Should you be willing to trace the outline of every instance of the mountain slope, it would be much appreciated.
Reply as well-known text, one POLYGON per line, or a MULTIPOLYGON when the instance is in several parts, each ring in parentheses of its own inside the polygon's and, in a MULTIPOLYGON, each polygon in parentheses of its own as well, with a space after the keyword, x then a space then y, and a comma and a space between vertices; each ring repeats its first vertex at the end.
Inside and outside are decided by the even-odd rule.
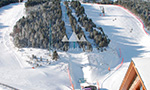
MULTIPOLYGON (((25 10, 25 5, 24 7, 25 2, 21 3, 19 3, 11 4, 7 6, 0 8, 0 78, 0 82, 14 87, 18 89, 29 90, 47 90, 50 88, 53 90, 58 90, 62 89, 66 90, 70 89, 69 80, 67 71, 61 71, 63 70, 59 69, 60 67, 66 65, 62 63, 55 65, 55 63, 49 67, 43 67, 38 69, 38 67, 36 70, 32 69, 32 66, 27 63, 26 60, 28 60, 27 55, 26 57, 26 52, 22 53, 21 52, 25 51, 22 49, 24 51, 18 51, 18 49, 14 47, 12 40, 12 39, 9 35, 12 31, 15 24, 21 17, 25 15, 24 8, 25 10)), ((35 53, 36 53, 39 51, 36 49, 31 50, 35 53)), ((42 52, 40 49, 40 52, 45 54, 43 49, 42 52)), ((29 51, 32 49, 26 49, 28 50, 29 54, 31 54, 29 51)), ((9 90, 8 87, 7 90, 9 90)))
POLYGON ((117 71, 113 73, 112 73, 113 71, 106 75, 105 78, 101 79, 99 79, 99 83, 100 82, 102 87, 111 90, 118 90, 124 76, 128 67, 129 63, 133 57, 149 57, 150 55, 150 36, 146 34, 144 30, 143 29, 141 22, 133 15, 126 10, 118 6, 111 5, 107 5, 87 4, 83 4, 84 7, 88 17, 92 19, 94 22, 95 23, 105 29, 104 33, 105 32, 111 40, 109 47, 116 48, 116 50, 122 49, 121 50, 121 58, 124 58, 124 63, 122 67, 117 71), (100 10, 99 6, 103 6, 105 10, 105 16, 99 16, 100 10))
POLYGON ((49 90, 47 89, 57 90, 61 89, 66 90, 70 90, 71 88, 67 71, 68 66, 69 67, 73 82, 77 88, 81 88, 80 87, 78 82, 79 78, 86 78, 89 83, 94 83, 98 80, 101 88, 105 89, 114 90, 118 90, 132 57, 149 57, 150 53, 150 36, 145 33, 140 22, 131 14, 120 7, 111 5, 103 5, 105 9, 106 15, 104 16, 99 16, 99 5, 95 4, 91 5, 92 4, 81 4, 85 7, 85 11, 88 17, 91 18, 96 25, 103 27, 104 31, 108 36, 112 40, 107 50, 102 53, 97 51, 96 50, 90 53, 83 53, 80 51, 70 50, 67 52, 57 51, 60 56, 59 61, 55 62, 51 62, 51 65, 44 66, 35 69, 31 69, 33 65, 30 65, 25 61, 29 59, 27 56, 31 56, 31 54, 42 55, 48 58, 51 58, 46 54, 49 54, 47 50, 38 49, 34 48, 23 48, 17 52, 17 48, 14 48, 14 46, 9 35, 15 23, 25 14, 23 10, 24 10, 24 2, 19 4, 17 3, 9 5, 0 9, 1 14, 0 15, 0 47, 1 51, 0 52, 0 77, 1 75, 0 82, 5 83, 11 86, 13 86, 19 89, 28 90, 49 90), (124 58, 124 63, 121 68, 117 70, 116 68, 121 62, 122 58, 124 58), (107 70, 110 65, 111 71, 107 70))

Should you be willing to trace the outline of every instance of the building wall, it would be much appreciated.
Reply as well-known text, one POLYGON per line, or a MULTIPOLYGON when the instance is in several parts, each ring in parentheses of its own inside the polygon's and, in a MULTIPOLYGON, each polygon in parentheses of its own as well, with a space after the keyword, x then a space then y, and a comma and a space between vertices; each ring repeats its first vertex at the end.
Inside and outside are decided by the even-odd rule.
POLYGON ((137 70, 136 69, 134 64, 133 61, 130 63, 130 65, 124 78, 119 90, 140 90, 141 86, 142 88, 142 90, 146 90, 146 89, 142 80, 137 70))

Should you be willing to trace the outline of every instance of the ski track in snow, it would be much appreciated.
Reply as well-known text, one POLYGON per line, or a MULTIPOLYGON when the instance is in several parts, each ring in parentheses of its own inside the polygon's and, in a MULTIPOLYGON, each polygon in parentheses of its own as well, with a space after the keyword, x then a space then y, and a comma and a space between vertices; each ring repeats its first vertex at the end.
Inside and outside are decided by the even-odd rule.
POLYGON ((99 80, 100 83, 102 83, 101 87, 106 89, 113 90, 118 90, 122 82, 124 76, 128 67, 129 63, 133 57, 149 57, 150 55, 150 36, 146 34, 144 30, 143 29, 141 22, 132 14, 120 7, 113 5, 107 5, 89 4, 82 4, 85 8, 85 12, 86 12, 88 17, 92 19, 96 24, 96 25, 101 26, 104 30, 104 31, 108 36, 111 40, 110 47, 115 46, 116 46, 117 49, 121 48, 122 53, 122 57, 126 60, 123 61, 125 62, 120 69, 115 72, 112 75, 112 72, 108 73, 104 78, 100 79, 99 80), (99 16, 99 12, 100 12, 99 6, 104 6, 105 11, 106 15, 104 16, 99 16), (133 31, 131 33, 130 31, 133 27, 133 31))
MULTIPOLYGON (((0 82, 14 87, 23 90, 50 90, 48 89, 55 90, 70 90, 69 80, 68 75, 65 71, 65 63, 58 63, 57 66, 54 62, 51 66, 38 68, 34 70, 29 64, 27 64, 26 60, 30 58, 26 58, 26 54, 28 55, 29 50, 28 49, 24 49, 24 51, 18 51, 16 47, 15 49, 12 40, 12 39, 9 35, 12 31, 13 28, 15 24, 21 17, 25 15, 24 9, 25 11, 25 5, 24 7, 25 2, 21 2, 23 3, 16 3, 8 5, 4 7, 0 8, 0 55, 0 73, 1 79, 0 77, 0 82)), ((33 49, 32 52, 37 53, 40 55, 42 55, 43 50, 38 51, 33 49)), ((5 90, 5 88, 1 88, 3 89, 5 90)))
MULTIPOLYGON (((108 36, 112 40, 107 50, 102 53, 100 52, 94 52, 90 53, 78 51, 74 51, 70 50, 71 51, 65 52, 59 51, 60 59, 59 61, 53 63, 49 66, 35 69, 31 69, 31 66, 25 62, 27 58, 26 57, 30 52, 28 48, 24 48, 23 51, 17 51, 17 48, 14 48, 14 46, 9 35, 10 32, 12 32, 13 27, 20 18, 25 15, 24 10, 24 3, 19 3, 11 4, 7 6, 0 8, 0 66, 0 77, 1 75, 0 82, 5 83, 11 86, 13 86, 19 89, 28 90, 50 90, 48 89, 55 90, 70 90, 71 88, 67 71, 67 67, 69 67, 70 72, 74 86, 78 89, 80 88, 80 83, 78 82, 79 78, 86 78, 88 83, 91 84, 99 81, 101 88, 111 90, 118 90, 129 65, 129 63, 133 57, 150 57, 150 36, 145 33, 139 20, 131 14, 122 8, 117 6, 111 5, 103 5, 105 9, 106 15, 104 16, 99 16, 99 5, 95 4, 91 5, 92 4, 81 4, 85 7, 85 11, 88 17, 92 19, 95 24, 102 27, 104 31, 108 36), (121 68, 115 71, 116 67, 121 63, 122 58, 124 58, 124 63, 121 68), (121 49, 121 57, 118 56, 119 49, 121 49), (111 70, 110 72, 106 69, 110 66, 111 70), (133 31, 131 32, 132 27, 133 31)), ((71 27, 68 20, 62 19, 66 22, 67 35, 71 36, 72 31, 68 31, 72 28, 71 27)), ((32 53, 39 55, 43 55, 44 50, 38 49, 32 49, 32 53)), ((63 10, 66 10, 65 7, 61 6, 63 10)), ((63 11, 63 16, 65 13, 63 11)), ((67 14, 66 17, 65 18, 68 18, 67 14)))

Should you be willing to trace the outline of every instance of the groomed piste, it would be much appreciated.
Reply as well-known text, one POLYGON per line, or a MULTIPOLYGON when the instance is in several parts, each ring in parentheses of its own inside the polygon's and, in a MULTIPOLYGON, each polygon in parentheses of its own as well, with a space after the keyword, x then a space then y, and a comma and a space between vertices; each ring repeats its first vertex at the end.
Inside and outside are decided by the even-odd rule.
MULTIPOLYGON (((0 83, 4 83, 15 88, 23 90, 71 90, 72 88, 69 78, 68 69, 69 66, 69 72, 75 89, 81 88, 81 84, 79 82, 79 78, 86 78, 88 84, 97 85, 97 81, 98 82, 100 89, 113 90, 118 90, 120 86, 128 67, 130 62, 133 57, 150 57, 150 36, 146 32, 143 25, 141 20, 129 11, 122 7, 121 6, 111 5, 88 4, 82 3, 82 6, 84 6, 87 16, 92 19, 95 24, 103 28, 105 33, 107 34, 111 41, 107 49, 107 51, 101 52, 94 51, 89 53, 90 52, 85 52, 73 50, 70 50, 67 52, 58 51, 60 58, 57 62, 51 62, 51 65, 47 65, 43 63, 40 63, 46 66, 38 68, 32 69, 32 66, 25 61, 28 60, 28 56, 31 56, 32 54, 40 56, 44 56, 44 58, 50 57, 47 55, 48 51, 46 50, 34 48, 23 48, 20 50, 13 45, 12 39, 9 35, 12 31, 15 24, 22 16, 26 16, 25 11, 25 5, 24 7, 25 2, 19 3, 11 4, 7 6, 0 8, 0 78, 0 83), (105 10, 105 16, 100 16, 99 13, 100 11, 99 6, 103 6, 105 10), (110 72, 108 69, 110 66, 110 72)), ((71 29, 69 24, 69 20, 65 20, 68 17, 62 17, 66 24, 66 29, 71 29)), ((65 6, 61 4, 61 8, 65 10, 65 6)), ((65 12, 62 12, 63 16, 64 16, 65 12)), ((0 86, 2 89, 3 90, 3 86, 0 86)), ((73 13, 75 16, 74 12, 73 13)))

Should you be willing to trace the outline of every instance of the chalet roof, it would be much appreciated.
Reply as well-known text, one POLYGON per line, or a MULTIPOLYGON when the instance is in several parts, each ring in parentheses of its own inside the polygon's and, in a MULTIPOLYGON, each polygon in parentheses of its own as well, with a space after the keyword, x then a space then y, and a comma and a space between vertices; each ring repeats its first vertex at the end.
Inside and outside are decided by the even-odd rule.
POLYGON ((150 57, 148 58, 134 58, 132 59, 139 74, 147 90, 150 90, 150 57))
POLYGON ((84 36, 83 34, 80 40, 80 41, 85 42, 86 42, 86 40, 84 36))
POLYGON ((66 35, 65 35, 62 40, 62 42, 68 42, 68 39, 66 35))
POLYGON ((75 42, 79 41, 79 40, 75 32, 74 31, 69 39, 69 42, 75 42))

